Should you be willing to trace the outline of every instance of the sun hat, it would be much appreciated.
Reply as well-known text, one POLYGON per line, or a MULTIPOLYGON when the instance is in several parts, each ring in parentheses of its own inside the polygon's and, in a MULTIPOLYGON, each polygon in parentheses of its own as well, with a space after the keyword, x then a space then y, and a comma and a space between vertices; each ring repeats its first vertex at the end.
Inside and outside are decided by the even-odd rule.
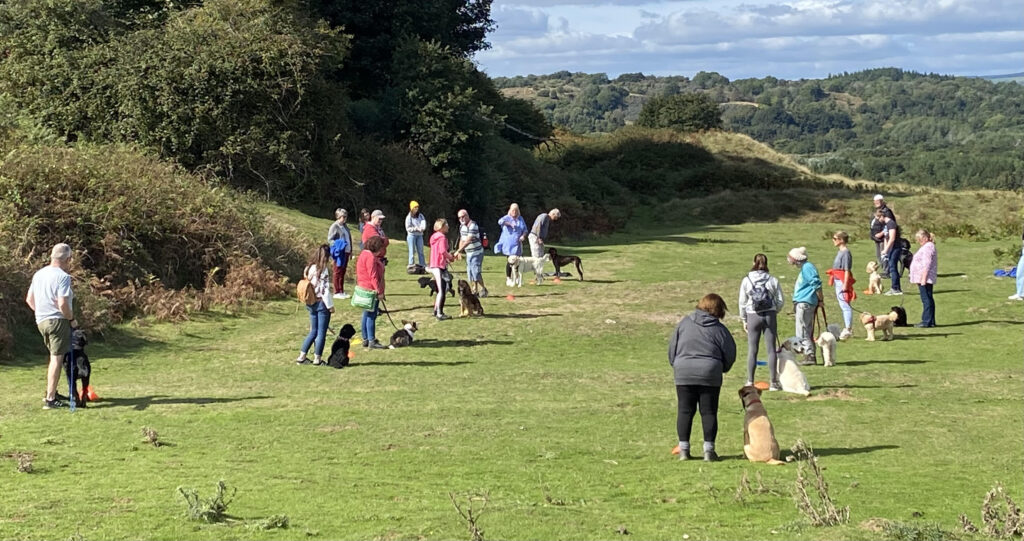
POLYGON ((878 194, 874 195, 873 199, 877 201, 880 200, 884 200, 884 196, 881 194, 878 194))
POLYGON ((789 258, 795 261, 806 261, 807 259, 806 248, 804 247, 792 248, 788 253, 789 258))
POLYGON ((409 205, 410 211, 411 209, 419 207, 419 203, 417 201, 413 200, 411 201, 410 201, 409 205))
POLYGON ((371 218, 375 218, 379 217, 381 218, 385 218, 385 214, 381 210, 377 209, 372 212, 371 217, 371 218))

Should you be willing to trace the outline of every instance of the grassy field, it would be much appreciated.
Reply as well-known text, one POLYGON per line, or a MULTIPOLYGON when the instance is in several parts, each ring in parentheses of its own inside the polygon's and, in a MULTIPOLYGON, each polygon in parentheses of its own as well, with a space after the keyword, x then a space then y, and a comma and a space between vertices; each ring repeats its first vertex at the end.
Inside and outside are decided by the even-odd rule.
MULTIPOLYGON (((469 539, 469 532, 448 498, 487 492, 490 502, 478 523, 487 539, 615 539, 725 539, 882 539, 886 534, 868 526, 873 517, 956 530, 961 511, 979 523, 982 497, 998 481, 1019 496, 1022 466, 1022 305, 1007 301, 1013 283, 992 278, 993 250, 1011 243, 938 239, 939 281, 935 288, 938 328, 900 328, 893 343, 866 343, 862 326, 838 351, 838 367, 808 367, 811 397, 766 393, 765 403, 783 449, 802 437, 814 447, 836 503, 850 507, 851 522, 840 527, 812 528, 795 507, 792 495, 798 467, 751 464, 742 458, 742 414, 736 391, 742 384, 745 352, 724 381, 718 447, 725 460, 714 464, 675 461, 675 395, 666 353, 668 334, 704 293, 719 292, 734 309, 738 285, 756 252, 768 253, 771 269, 790 292, 796 273, 783 259, 788 248, 805 244, 818 269, 828 268, 834 254, 825 223, 774 223, 635 231, 564 249, 583 257, 587 281, 524 287, 506 301, 502 259, 487 257, 484 274, 493 296, 483 301, 487 317, 435 322, 429 297, 404 272, 404 245, 393 246, 387 295, 394 317, 420 321, 416 345, 405 350, 358 352, 351 367, 340 371, 293 364, 309 320, 297 301, 280 301, 246 315, 204 314, 183 325, 128 325, 88 348, 101 401, 75 413, 41 410, 45 356, 35 341, 0 368, 0 452, 32 454, 34 473, 18 473, 14 459, 0 459, 0 539, 469 539), (207 497, 221 478, 237 490, 226 525, 189 522, 177 486, 196 488, 207 497), (287 515, 289 529, 258 530, 251 524, 271 515, 287 515), (762 475, 764 491, 737 493, 742 478, 762 475), (142 442, 143 426, 157 431, 161 447, 142 442)), ((903 301, 913 324, 921 313, 917 296, 861 297, 854 306, 876 312, 903 301)), ((863 241, 852 244, 856 270, 873 256, 873 246, 863 241)), ((341 304, 331 324, 358 323, 357 310, 341 304)), ((309 219, 298 225, 317 237, 329 222, 309 219)), ((746 341, 733 311, 725 320, 741 345, 746 341)), ((384 340, 394 330, 383 316, 377 334, 384 340)), ((791 315, 780 323, 783 338, 794 332, 791 315)), ((841 319, 835 301, 827 302, 830 320, 841 319)))

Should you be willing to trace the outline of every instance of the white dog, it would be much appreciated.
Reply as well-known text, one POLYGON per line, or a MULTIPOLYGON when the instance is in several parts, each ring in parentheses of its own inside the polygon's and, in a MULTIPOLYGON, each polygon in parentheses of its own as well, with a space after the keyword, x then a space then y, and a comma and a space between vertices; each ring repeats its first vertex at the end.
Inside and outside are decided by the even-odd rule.
POLYGON ((543 281, 543 270, 544 264, 550 260, 550 255, 546 254, 542 257, 537 258, 525 256, 519 256, 516 264, 513 269, 513 277, 518 271, 519 277, 518 285, 521 287, 522 281, 522 275, 532 270, 535 275, 535 281, 536 285, 540 285, 543 281))
POLYGON ((511 269, 511 274, 507 281, 506 285, 509 287, 522 287, 522 273, 520 269, 519 262, 522 256, 511 255, 506 259, 511 269))
POLYGON ((834 333, 831 328, 835 326, 829 325, 829 330, 821 333, 816 340, 816 345, 822 348, 824 366, 830 367, 835 365, 836 357, 836 345, 837 341, 836 334, 838 331, 838 327, 834 333))
POLYGON ((807 396, 810 391, 810 387, 805 376, 796 363, 796 355, 808 353, 805 347, 797 337, 791 337, 783 342, 778 352, 778 379, 784 391, 807 396))

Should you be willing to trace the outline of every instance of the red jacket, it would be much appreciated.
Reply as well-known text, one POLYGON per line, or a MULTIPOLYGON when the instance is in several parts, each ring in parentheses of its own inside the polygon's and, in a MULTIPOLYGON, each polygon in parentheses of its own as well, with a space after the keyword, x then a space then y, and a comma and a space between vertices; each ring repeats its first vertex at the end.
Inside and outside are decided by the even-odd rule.
POLYGON ((844 298, 843 300, 849 303, 856 299, 856 292, 853 287, 853 285, 856 281, 850 271, 838 269, 829 269, 826 273, 829 277, 829 286, 834 286, 834 282, 838 280, 842 282, 844 287, 842 291, 844 298))
POLYGON ((375 226, 370 222, 365 222, 361 235, 361 243, 365 246, 367 240, 375 236, 380 236, 385 241, 385 247, 389 246, 389 239, 385 235, 382 229, 375 226))
POLYGON ((363 250, 358 257, 356 267, 357 285, 368 290, 376 291, 379 297, 385 296, 385 268, 383 262, 371 252, 367 250, 363 250))

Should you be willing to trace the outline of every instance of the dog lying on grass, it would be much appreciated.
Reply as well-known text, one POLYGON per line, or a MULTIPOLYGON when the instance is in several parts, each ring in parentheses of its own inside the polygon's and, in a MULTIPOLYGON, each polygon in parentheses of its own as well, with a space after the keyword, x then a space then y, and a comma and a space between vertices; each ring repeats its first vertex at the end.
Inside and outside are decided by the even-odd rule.
POLYGON ((570 255, 559 255, 555 247, 550 247, 548 250, 548 255, 555 269, 555 277, 560 276, 560 270, 563 266, 567 267, 572 264, 575 264, 575 267, 578 273, 579 281, 583 281, 583 273, 581 260, 578 256, 570 255))
POLYGON ((390 341, 389 349, 394 349, 400 347, 405 347, 411 345, 413 342, 415 332, 419 329, 415 321, 410 321, 402 320, 403 328, 398 330, 391 336, 390 341))
POLYGON ((886 341, 892 340, 894 336, 893 332, 893 328, 898 316, 897 312, 891 310, 888 314, 876 316, 866 312, 861 315, 861 321, 867 332, 867 341, 876 341, 876 331, 881 331, 882 335, 881 340, 886 341))
POLYGON ((866 270, 869 274, 869 286, 865 293, 869 295, 881 295, 882 293, 881 277, 878 271, 878 263, 874 261, 869 261, 866 266, 866 270))
POLYGON ((777 366, 778 374, 778 379, 784 391, 807 396, 810 391, 810 387, 805 376, 796 363, 796 354, 803 355, 807 353, 806 348, 798 338, 790 337, 782 343, 779 349, 777 366))
MULTIPOLYGON (((424 276, 417 279, 418 282, 421 288, 429 288, 428 295, 434 297, 437 293, 437 285, 435 279, 431 276, 424 276)), ((455 293, 453 288, 452 279, 450 273, 442 273, 442 282, 446 290, 450 296, 454 297, 455 293)))
POLYGON ((782 465, 786 463, 780 460, 780 448, 774 433, 774 428, 760 399, 761 390, 753 386, 743 386, 739 391, 739 396, 745 412, 744 423, 744 454, 750 462, 764 462, 771 465, 782 465))
POLYGON ((478 296, 472 292, 468 282, 460 279, 458 282, 458 287, 460 299, 460 317, 463 317, 476 315, 483 316, 484 312, 478 296))

